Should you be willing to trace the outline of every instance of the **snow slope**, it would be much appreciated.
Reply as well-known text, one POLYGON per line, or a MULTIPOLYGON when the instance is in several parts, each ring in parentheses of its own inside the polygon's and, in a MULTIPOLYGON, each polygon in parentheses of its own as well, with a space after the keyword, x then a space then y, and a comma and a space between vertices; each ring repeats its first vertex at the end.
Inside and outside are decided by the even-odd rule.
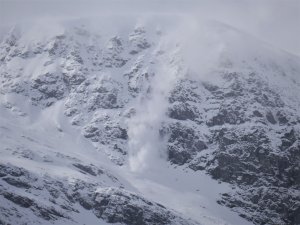
MULTIPOLYGON (((188 172, 181 168, 173 168, 173 166, 159 165, 154 169, 140 173, 131 172, 129 165, 120 168, 111 162, 103 152, 98 151, 69 124, 68 118, 64 116, 61 101, 41 111, 34 107, 31 108, 21 103, 24 99, 11 97, 9 100, 10 104, 19 102, 18 107, 1 104, 1 164, 13 165, 27 170, 39 177, 47 176, 58 180, 63 179, 67 182, 72 183, 79 179, 89 182, 102 183, 100 185, 111 187, 118 186, 122 186, 129 190, 133 191, 179 212, 186 217, 190 217, 203 224, 246 224, 246 222, 225 208, 217 205, 215 201, 218 197, 219 193, 226 191, 229 187, 214 181, 205 174, 201 172, 196 172, 187 177, 188 172), (110 172, 118 181, 117 183, 113 182, 107 177, 92 179, 93 177, 81 173, 74 168, 71 163, 75 163, 79 161, 85 165, 92 164, 100 168, 104 168, 110 172), (175 200, 173 196, 178 196, 175 200), (30 111, 26 110, 28 107, 30 111)), ((70 216, 80 224, 98 224, 99 219, 77 204, 75 208, 80 212, 70 216), (91 222, 85 219, 90 218, 91 222)), ((34 217, 30 220, 31 215, 27 212, 23 212, 24 219, 10 221, 17 224, 21 221, 28 219, 31 223, 37 219, 34 217)), ((60 222, 58 219, 54 224, 67 224, 67 221, 60 222)), ((2 208, 7 201, 2 198, 2 208)), ((7 102, 9 99, 1 99, 1 102, 7 102)), ((43 220, 42 224, 47 224, 43 220)), ((26 195, 26 191, 22 194, 26 195)))

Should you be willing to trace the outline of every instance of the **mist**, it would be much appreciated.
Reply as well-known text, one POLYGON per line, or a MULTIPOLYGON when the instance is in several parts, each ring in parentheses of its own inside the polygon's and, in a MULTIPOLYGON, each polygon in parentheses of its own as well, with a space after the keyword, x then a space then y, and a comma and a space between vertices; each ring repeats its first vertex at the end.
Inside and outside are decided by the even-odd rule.
POLYGON ((192 0, 173 0, 152 1, 138 0, 117 0, 85 1, 77 0, 73 1, 69 0, 58 1, 40 0, 0 0, 0 23, 3 27, 4 25, 33 20, 35 21, 42 18, 61 19, 68 19, 86 17, 94 17, 106 15, 129 15, 137 17, 146 15, 151 16, 158 14, 171 15, 178 15, 193 16, 199 20, 206 19, 219 21, 237 28, 253 35, 262 40, 282 49, 298 55, 300 54, 300 28, 299 24, 300 18, 300 1, 294 0, 282 1, 284 0, 256 0, 252 1, 248 0, 229 0, 225 1, 217 0, 204 0, 200 1, 192 0))

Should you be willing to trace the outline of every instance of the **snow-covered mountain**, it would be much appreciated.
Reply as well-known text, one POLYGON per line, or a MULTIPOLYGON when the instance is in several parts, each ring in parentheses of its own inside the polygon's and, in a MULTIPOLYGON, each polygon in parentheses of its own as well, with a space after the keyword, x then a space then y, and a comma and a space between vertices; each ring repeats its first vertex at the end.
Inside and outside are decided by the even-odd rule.
POLYGON ((115 16, 88 20, 53 20, 19 24, 1 29, 0 60, 0 224, 125 224, 129 225, 176 224, 230 225, 253 224, 300 224, 300 60, 297 56, 275 49, 249 35, 219 22, 197 22, 185 17, 168 18, 164 17, 136 19, 128 17, 115 16))

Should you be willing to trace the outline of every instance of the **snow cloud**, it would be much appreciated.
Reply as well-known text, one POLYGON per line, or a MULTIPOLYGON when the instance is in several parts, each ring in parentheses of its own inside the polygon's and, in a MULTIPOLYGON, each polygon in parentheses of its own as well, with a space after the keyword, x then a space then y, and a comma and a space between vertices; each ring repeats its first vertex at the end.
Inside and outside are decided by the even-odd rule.
POLYGON ((139 98, 134 106, 136 113, 133 117, 128 120, 129 150, 129 165, 131 170, 137 172, 152 168, 153 170, 153 165, 158 165, 160 161, 166 157, 165 142, 164 138, 160 134, 160 130, 162 127, 162 122, 166 120, 166 113, 169 105, 168 100, 169 93, 174 86, 176 81, 185 73, 180 73, 180 63, 174 63, 178 60, 177 55, 174 39, 170 39, 167 35, 164 40, 166 42, 161 44, 160 48, 175 49, 170 55, 158 59, 155 71, 153 71, 155 75, 150 82, 149 88, 146 95, 143 95, 139 98))

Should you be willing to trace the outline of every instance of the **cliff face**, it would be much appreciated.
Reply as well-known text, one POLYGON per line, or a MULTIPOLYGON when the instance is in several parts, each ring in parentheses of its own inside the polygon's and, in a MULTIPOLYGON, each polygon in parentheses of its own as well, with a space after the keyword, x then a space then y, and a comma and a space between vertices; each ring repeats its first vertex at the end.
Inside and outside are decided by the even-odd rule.
MULTIPOLYGON (((1 224, 25 224, 68 221, 72 223, 89 212, 92 221, 127 224, 197 224, 191 220, 166 207, 145 198, 119 169, 131 171, 141 175, 163 163, 174 171, 185 170, 187 176, 204 171, 220 183, 231 185, 216 198, 217 203, 230 209, 255 224, 300 224, 299 212, 300 208, 300 98, 300 60, 295 56, 275 50, 249 36, 222 24, 210 23, 200 32, 187 30, 186 38, 176 39, 176 32, 167 29, 168 25, 159 28, 153 25, 115 24, 117 29, 92 28, 86 21, 61 22, 53 32, 38 35, 39 26, 24 27, 20 25, 13 28, 3 36, 0 46, 1 156, 1 224)), ((211 224, 222 224, 217 220, 211 220, 211 224)), ((207 221, 191 217, 201 223, 207 221)), ((159 171, 155 176, 160 177, 159 171)))

